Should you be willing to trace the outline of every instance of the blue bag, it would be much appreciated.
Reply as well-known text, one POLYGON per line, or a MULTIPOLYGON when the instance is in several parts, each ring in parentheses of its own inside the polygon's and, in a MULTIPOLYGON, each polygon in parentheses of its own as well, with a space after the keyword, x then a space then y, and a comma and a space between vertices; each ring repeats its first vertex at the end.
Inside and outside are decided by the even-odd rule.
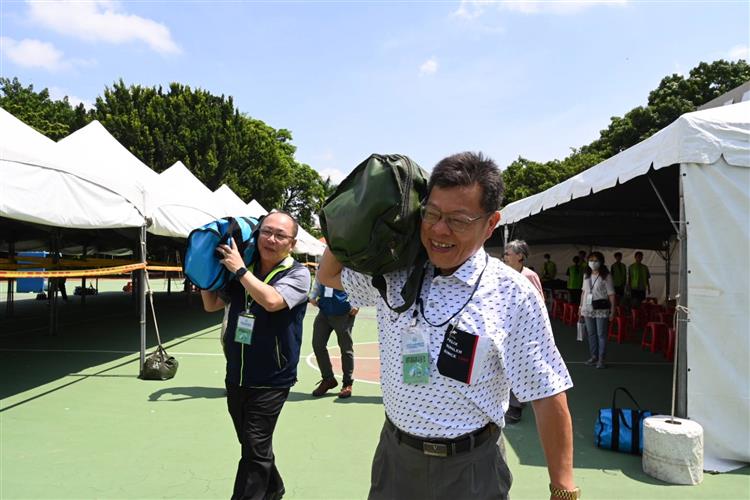
POLYGON ((211 291, 223 289, 233 276, 220 261, 223 257, 215 250, 219 244, 228 244, 231 237, 234 241, 247 266, 252 262, 256 247, 257 235, 256 230, 260 224, 260 220, 250 217, 226 217, 209 223, 192 231, 189 235, 184 265, 184 273, 191 282, 200 289, 211 291))
POLYGON ((643 420, 652 415, 652 411, 642 410, 630 392, 625 387, 619 387, 614 390, 611 408, 603 408, 599 410, 598 420, 595 424, 595 446, 601 448, 635 454, 642 454, 643 444, 643 420), (634 403, 637 409, 618 408, 616 402, 617 391, 623 391, 634 403))

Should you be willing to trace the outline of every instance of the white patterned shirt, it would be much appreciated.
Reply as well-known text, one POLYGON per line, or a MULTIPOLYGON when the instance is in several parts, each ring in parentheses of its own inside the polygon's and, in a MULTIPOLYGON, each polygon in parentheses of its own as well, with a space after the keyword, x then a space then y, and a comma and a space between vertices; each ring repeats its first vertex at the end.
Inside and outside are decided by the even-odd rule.
MULTIPOLYGON (((421 437, 452 438, 480 429, 491 421, 503 427, 511 388, 520 401, 530 401, 554 395, 573 387, 570 375, 555 344, 546 308, 528 278, 480 250, 450 276, 435 275, 435 268, 428 263, 421 292, 425 316, 417 315, 420 326, 429 332, 430 374, 428 384, 405 384, 402 375, 401 336, 412 324, 417 304, 401 314, 391 311, 371 284, 371 277, 344 268, 340 277, 354 307, 377 306, 381 371, 380 375, 385 410, 391 421, 403 431, 421 437), (436 325, 444 322, 465 305, 457 317, 459 329, 491 340, 489 349, 481 363, 480 375, 470 385, 442 376, 435 365, 447 326, 430 327, 423 318, 436 325), (471 298, 472 293, 483 270, 480 284, 471 298)), ((394 307, 403 303, 400 293, 409 271, 398 271, 386 275, 388 302, 394 307)))

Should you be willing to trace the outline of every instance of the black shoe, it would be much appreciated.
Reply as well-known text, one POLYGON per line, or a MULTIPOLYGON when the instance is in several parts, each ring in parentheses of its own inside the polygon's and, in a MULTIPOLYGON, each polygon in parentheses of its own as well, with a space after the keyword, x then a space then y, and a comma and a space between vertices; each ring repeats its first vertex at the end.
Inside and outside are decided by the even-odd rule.
POLYGON ((510 425, 515 424, 521 421, 522 413, 522 408, 510 406, 506 412, 504 418, 505 416, 505 422, 510 425))

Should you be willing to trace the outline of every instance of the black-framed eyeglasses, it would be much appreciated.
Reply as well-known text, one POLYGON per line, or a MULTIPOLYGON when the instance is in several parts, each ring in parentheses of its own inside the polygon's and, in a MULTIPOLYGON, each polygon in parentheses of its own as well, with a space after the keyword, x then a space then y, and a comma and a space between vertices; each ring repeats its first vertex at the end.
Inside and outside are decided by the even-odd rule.
POLYGON ((293 237, 279 232, 275 232, 268 228, 260 229, 259 234, 267 239, 275 238, 277 242, 284 243, 294 238, 293 237))
POLYGON ((474 217, 470 217, 466 215, 458 214, 445 214, 434 208, 423 205, 420 208, 421 217, 423 221, 431 225, 437 224, 442 219, 444 219, 447 226, 454 232, 458 233, 465 232, 474 222, 487 217, 494 212, 490 212, 474 217))

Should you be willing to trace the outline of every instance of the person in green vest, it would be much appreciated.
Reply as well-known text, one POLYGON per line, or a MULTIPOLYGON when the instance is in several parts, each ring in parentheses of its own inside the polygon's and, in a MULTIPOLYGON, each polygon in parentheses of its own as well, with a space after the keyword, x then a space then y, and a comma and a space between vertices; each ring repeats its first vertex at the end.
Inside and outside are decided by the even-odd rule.
POLYGON ((544 256, 544 261, 542 271, 541 280, 544 287, 544 282, 548 282, 556 279, 557 271, 556 263, 551 260, 550 254, 546 253, 544 256))
POLYGON ((579 304, 582 291, 583 279, 583 271, 580 265, 580 259, 577 255, 573 257, 573 265, 567 268, 566 273, 567 277, 567 287, 570 297, 570 303, 579 304))
POLYGON ((618 251, 614 253, 615 262, 611 265, 610 270, 613 282, 616 298, 619 303, 622 299, 627 281, 627 268, 625 264, 621 262, 622 260, 622 253, 618 251))
POLYGON ((643 252, 639 251, 634 254, 635 262, 628 267, 628 286, 631 292, 632 306, 637 308, 650 292, 650 272, 647 266, 642 264, 643 256, 643 252))
POLYGON ((582 250, 580 250, 578 254, 579 260, 579 266, 581 270, 581 273, 585 274, 585 273, 588 268, 587 259, 587 255, 586 251, 582 250))

